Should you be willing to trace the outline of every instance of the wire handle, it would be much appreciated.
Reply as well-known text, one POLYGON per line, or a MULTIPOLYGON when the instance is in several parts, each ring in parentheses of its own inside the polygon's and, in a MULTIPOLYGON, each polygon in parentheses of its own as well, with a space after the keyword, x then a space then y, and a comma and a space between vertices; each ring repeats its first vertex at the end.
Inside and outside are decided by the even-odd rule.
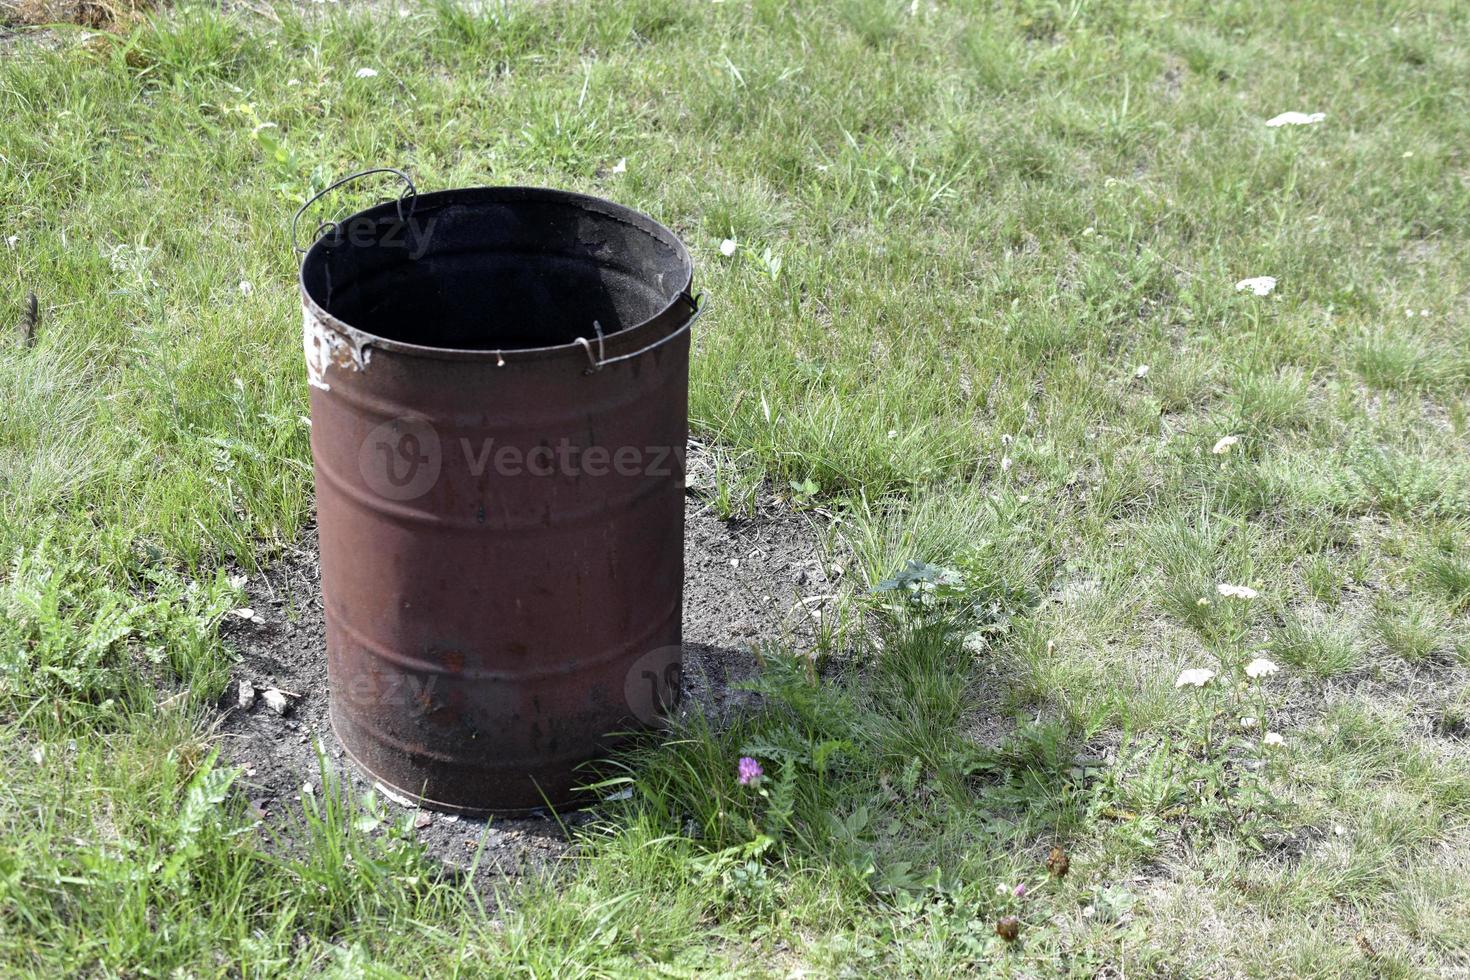
MULTIPOLYGON (((405 185, 396 202, 399 221, 406 223, 412 218, 416 205, 418 192, 412 180, 404 171, 388 167, 376 167, 357 172, 341 178, 314 194, 302 204, 293 217, 291 227, 292 245, 295 252, 304 256, 308 249, 299 245, 298 225, 301 218, 310 206, 328 193, 348 183, 367 176, 380 173, 389 173, 398 177, 405 185), (408 214, 404 214, 404 199, 409 201, 408 214)), ((337 229, 338 221, 323 221, 317 227, 312 242, 337 229)))
POLYGON ((704 314, 707 305, 702 303, 703 296, 692 297, 686 292, 679 295, 692 308, 691 316, 677 329, 657 340, 635 351, 608 358, 602 356, 604 335, 600 323, 593 321, 597 336, 597 354, 594 356, 591 342, 583 337, 575 338, 574 342, 582 346, 588 357, 589 367, 584 373, 591 374, 600 371, 608 365, 632 359, 655 349, 689 331, 697 320, 704 314))

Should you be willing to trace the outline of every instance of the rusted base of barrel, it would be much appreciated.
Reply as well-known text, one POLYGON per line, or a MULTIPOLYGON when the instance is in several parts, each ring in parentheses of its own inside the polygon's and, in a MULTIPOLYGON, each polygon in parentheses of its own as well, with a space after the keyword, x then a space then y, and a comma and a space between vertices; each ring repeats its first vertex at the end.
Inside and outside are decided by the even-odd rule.
POLYGON ((351 762, 394 795, 424 808, 469 816, 522 816, 538 812, 563 812, 596 802, 595 797, 578 789, 588 780, 575 779, 566 767, 561 766, 535 773, 525 773, 506 784, 503 779, 496 779, 488 786, 466 786, 461 766, 428 765, 410 766, 406 783, 401 758, 373 751, 371 741, 346 717, 339 719, 337 711, 333 709, 328 712, 332 731, 351 762), (460 801, 466 799, 535 800, 522 806, 498 806, 468 805, 460 801), (431 786, 454 785, 459 791, 453 799, 441 799, 424 794, 431 786), (365 754, 360 756, 351 746, 358 746, 365 754))

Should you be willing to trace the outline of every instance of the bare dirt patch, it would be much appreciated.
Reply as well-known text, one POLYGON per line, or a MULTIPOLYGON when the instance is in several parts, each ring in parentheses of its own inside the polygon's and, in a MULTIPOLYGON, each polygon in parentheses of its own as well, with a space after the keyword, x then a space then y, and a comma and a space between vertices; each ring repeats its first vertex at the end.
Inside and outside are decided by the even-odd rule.
MULTIPOLYGON (((315 528, 262 575, 251 576, 246 586, 252 618, 228 617, 223 636, 240 658, 220 707, 221 755, 244 770, 239 784, 262 820, 286 833, 302 793, 320 790, 319 744, 330 768, 357 795, 373 789, 372 781, 346 759, 329 726, 323 616, 315 528), (237 688, 241 680, 257 688, 289 692, 289 711, 280 716, 259 696, 248 710, 239 706, 237 688)), ((686 504, 683 712, 700 712, 719 726, 756 697, 739 686, 757 671, 756 646, 780 640, 800 645, 811 640, 812 620, 798 599, 832 592, 821 557, 820 537, 809 518, 768 500, 752 519, 727 522, 719 519, 693 495, 686 504)), ((485 838, 479 870, 490 876, 516 876, 540 871, 569 849, 566 830, 592 818, 592 811, 485 820, 445 815, 408 806, 379 790, 394 821, 411 810, 418 836, 430 854, 452 868, 467 870, 485 838)))
POLYGON ((152 0, 0 0, 0 25, 27 26, 68 23, 99 29, 124 28, 158 5, 152 0))

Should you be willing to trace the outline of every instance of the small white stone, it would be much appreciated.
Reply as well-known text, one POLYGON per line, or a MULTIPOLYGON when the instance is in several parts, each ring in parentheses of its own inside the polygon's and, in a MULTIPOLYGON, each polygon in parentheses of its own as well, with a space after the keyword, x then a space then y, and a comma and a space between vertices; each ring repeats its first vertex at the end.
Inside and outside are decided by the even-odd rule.
POLYGON ((256 690, 253 684, 249 681, 245 680, 240 680, 237 686, 237 703, 239 708, 246 711, 250 710, 256 702, 256 690))
POLYGON ((626 158, 620 158, 619 160, 611 169, 611 174, 622 174, 626 172, 627 168, 626 158))
POLYGON ((238 289, 242 297, 248 298, 253 294, 254 288, 250 282, 245 280, 241 280, 238 285, 238 289))
POLYGON ((1236 291, 1249 291, 1258 296, 1267 296, 1274 290, 1277 284, 1276 278, 1271 276, 1260 276, 1239 280, 1235 285, 1236 291))
POLYGON ((1280 114, 1266 121, 1265 125, 1272 128, 1290 125, 1309 125, 1319 123, 1325 120, 1325 112, 1306 113, 1295 111, 1289 111, 1280 114))
POLYGON ((256 615, 255 610, 249 607, 243 607, 230 610, 230 614, 242 620, 251 621, 255 619, 256 615))
POLYGON ((290 710, 290 702, 288 696, 277 688, 271 687, 262 692, 261 696, 266 705, 279 716, 283 716, 290 710))
POLYGON ((1139 379, 1145 378, 1150 373, 1150 366, 1146 364, 1141 364, 1135 368, 1134 374, 1134 378, 1139 379))
POLYGON ((720 251, 723 256, 730 257, 734 255, 738 247, 736 240, 728 238, 723 240, 720 246, 720 251))
POLYGON ((378 73, 374 68, 364 67, 358 69, 355 74, 355 77, 362 79, 377 77, 378 73))

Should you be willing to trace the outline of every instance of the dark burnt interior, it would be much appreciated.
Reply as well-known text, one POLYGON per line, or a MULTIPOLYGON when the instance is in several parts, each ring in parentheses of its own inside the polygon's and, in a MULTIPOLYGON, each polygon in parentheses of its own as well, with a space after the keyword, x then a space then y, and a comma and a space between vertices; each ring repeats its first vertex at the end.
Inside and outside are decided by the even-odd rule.
POLYGON ((688 255, 666 230, 641 215, 589 198, 552 191, 511 188, 483 188, 421 195, 411 206, 390 202, 348 218, 308 253, 301 275, 309 295, 327 312, 351 326, 381 338, 435 348, 479 350, 507 350, 557 346, 596 336, 596 323, 607 336, 647 321, 674 302, 690 280, 688 255))

